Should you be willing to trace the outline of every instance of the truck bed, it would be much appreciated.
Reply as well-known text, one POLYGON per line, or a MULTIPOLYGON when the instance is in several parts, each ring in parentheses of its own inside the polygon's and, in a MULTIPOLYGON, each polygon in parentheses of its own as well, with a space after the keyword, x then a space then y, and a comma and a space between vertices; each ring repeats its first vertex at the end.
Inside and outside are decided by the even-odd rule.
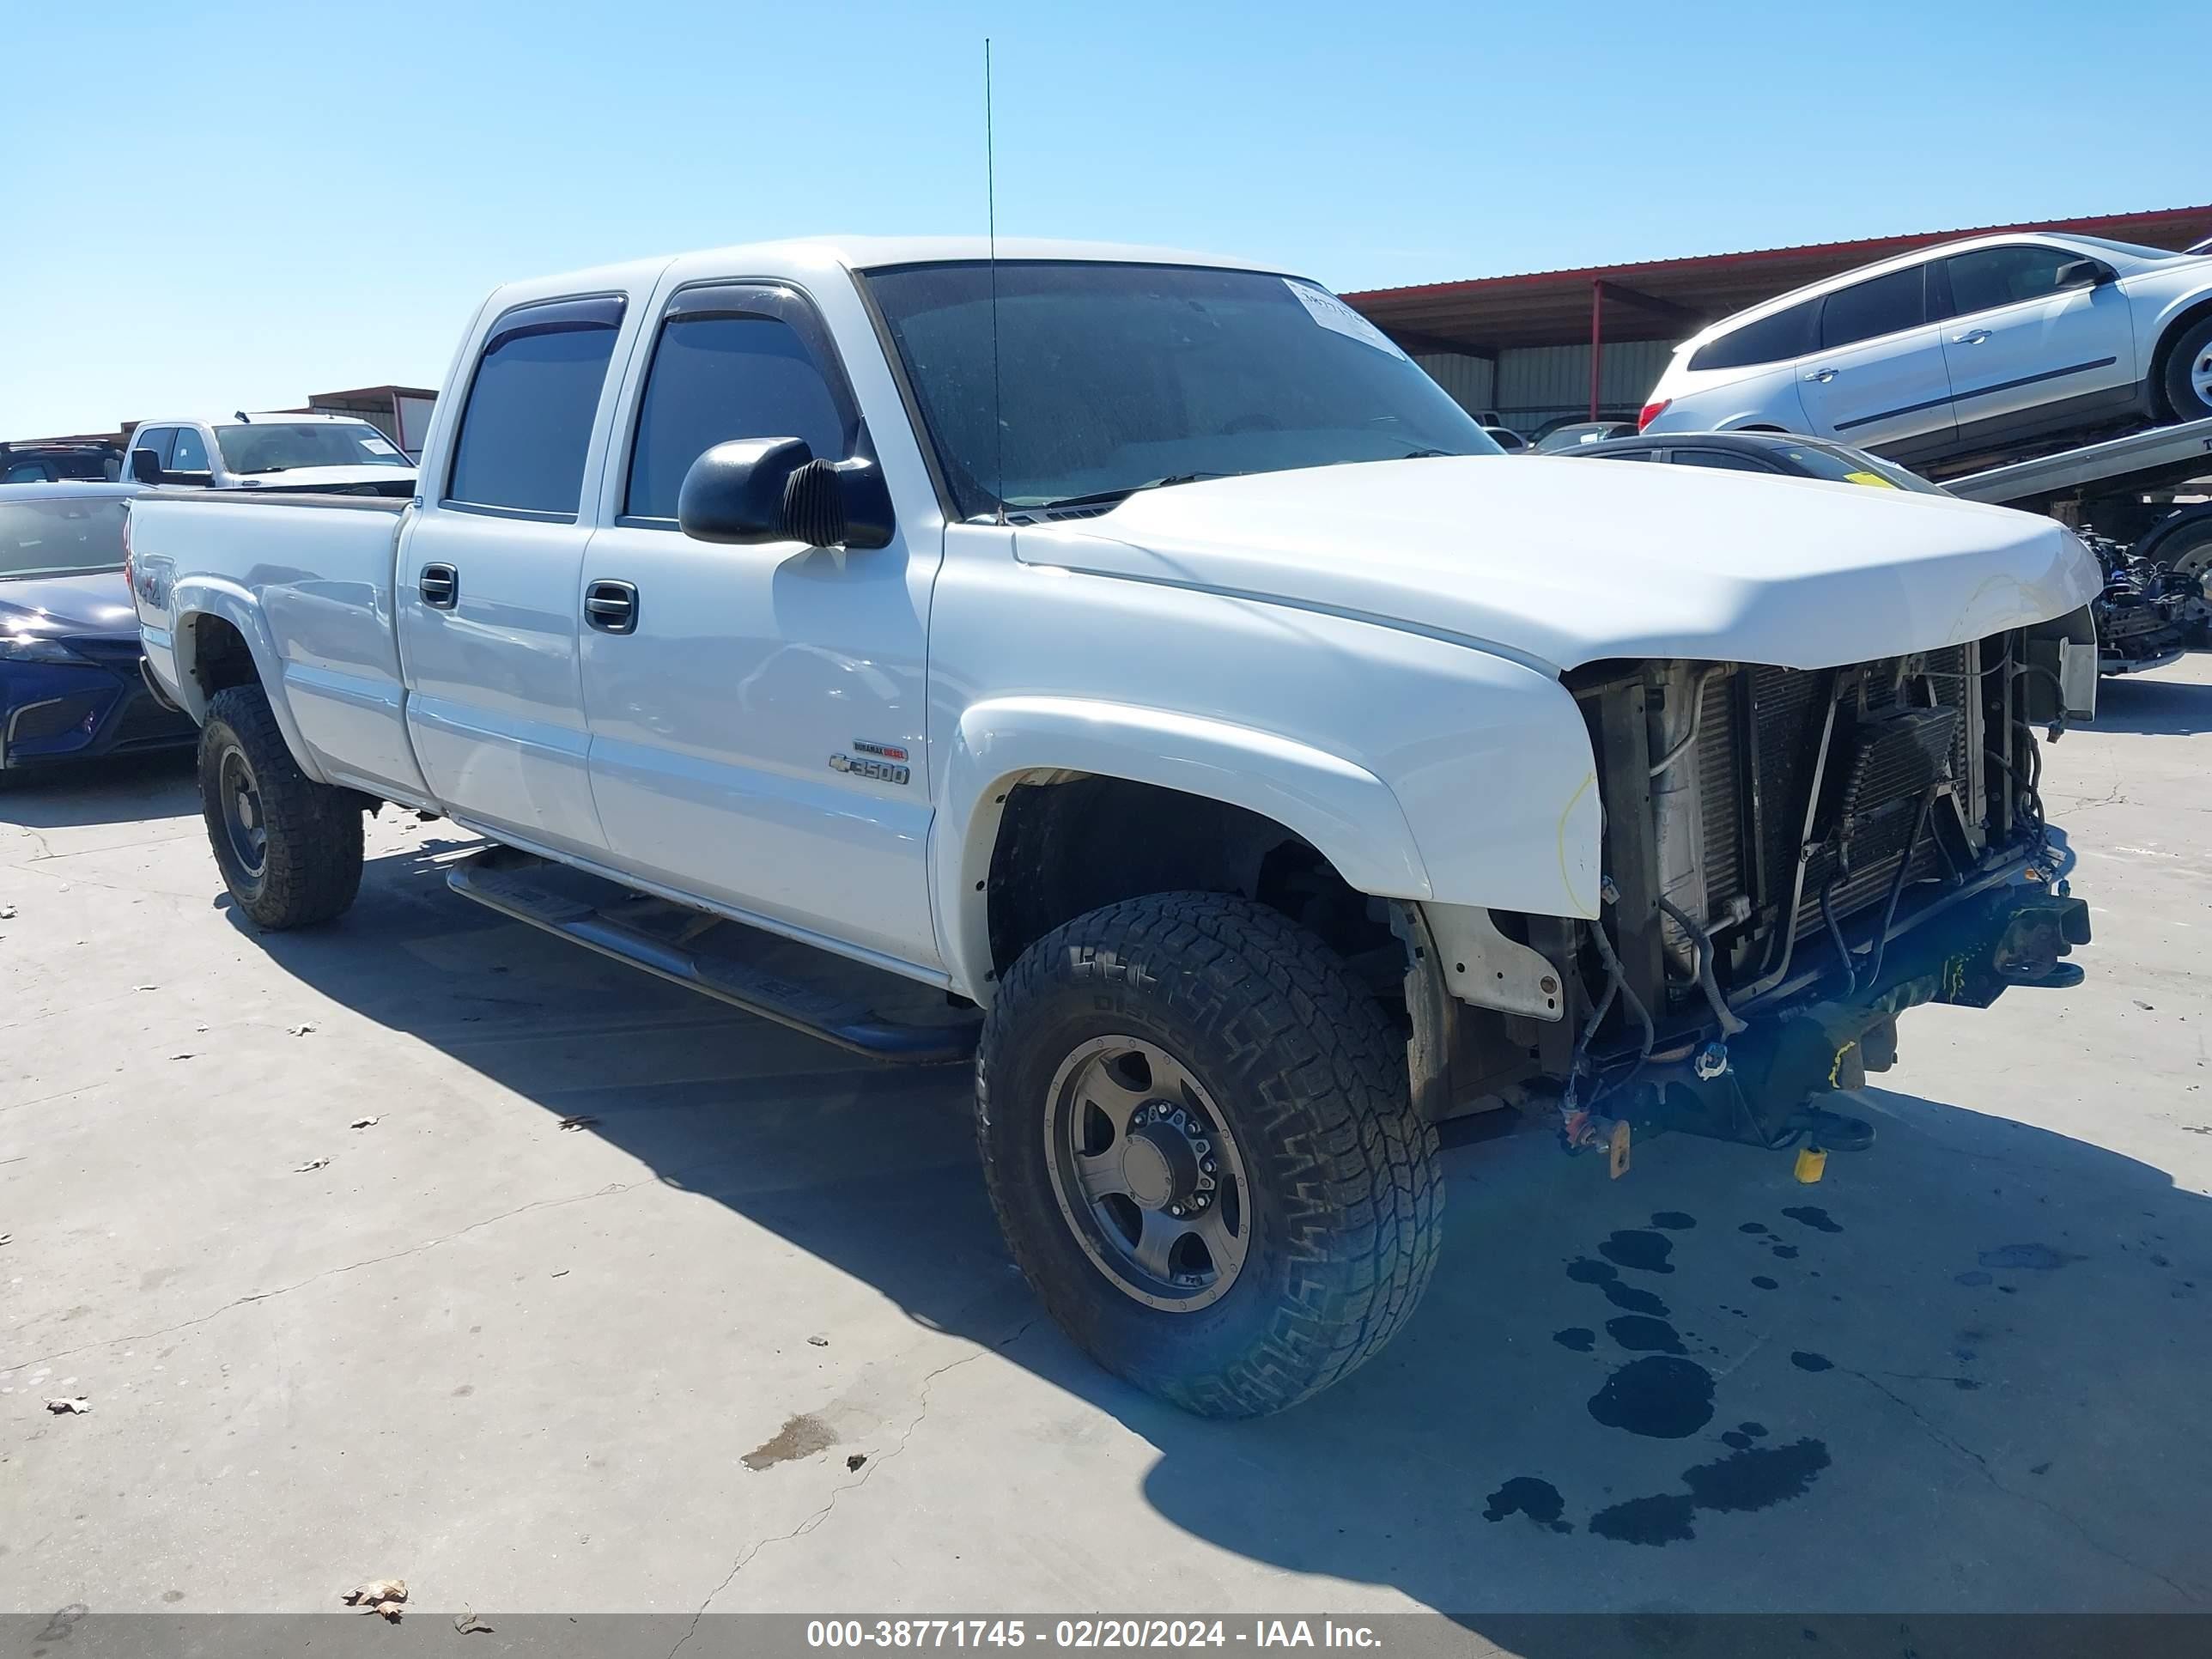
POLYGON ((204 702, 182 671, 193 659, 195 642, 173 640, 166 627, 168 615, 199 608, 234 621, 264 677, 281 682, 281 699, 309 757, 331 781, 423 788, 403 726, 402 679, 394 629, 395 552, 407 500, 365 495, 161 489, 132 501, 131 544, 143 591, 174 586, 169 609, 140 608, 149 665, 162 684, 198 718, 204 702), (244 590, 252 603, 190 605, 181 600, 223 590, 244 590))

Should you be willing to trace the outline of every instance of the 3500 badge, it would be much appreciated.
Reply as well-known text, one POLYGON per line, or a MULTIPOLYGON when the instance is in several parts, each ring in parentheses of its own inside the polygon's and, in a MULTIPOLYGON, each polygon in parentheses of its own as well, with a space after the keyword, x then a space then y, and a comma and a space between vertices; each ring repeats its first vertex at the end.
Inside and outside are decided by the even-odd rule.
POLYGON ((903 747, 855 738, 851 746, 856 754, 838 753, 830 757, 829 764, 833 770, 902 786, 909 782, 908 751, 903 747))

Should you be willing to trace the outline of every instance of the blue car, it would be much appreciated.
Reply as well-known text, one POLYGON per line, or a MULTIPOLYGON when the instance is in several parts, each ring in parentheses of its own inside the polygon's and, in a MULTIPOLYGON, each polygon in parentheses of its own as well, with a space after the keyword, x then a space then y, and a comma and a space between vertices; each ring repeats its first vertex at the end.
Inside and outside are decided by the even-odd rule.
POLYGON ((157 700, 143 674, 137 620, 123 574, 125 525, 128 500, 143 491, 136 485, 89 482, 51 482, 0 486, 0 785, 52 763, 189 744, 197 732, 190 718, 157 700))

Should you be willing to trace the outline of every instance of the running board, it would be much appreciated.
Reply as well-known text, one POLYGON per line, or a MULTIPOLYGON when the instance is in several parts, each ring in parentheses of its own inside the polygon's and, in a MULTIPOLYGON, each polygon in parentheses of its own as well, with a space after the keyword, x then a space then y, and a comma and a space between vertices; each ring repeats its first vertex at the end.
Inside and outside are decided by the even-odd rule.
POLYGON ((872 1059, 906 1065, 952 1065, 973 1057, 981 1016, 940 1004, 950 1018, 936 1023, 884 1017, 869 1002, 764 968, 756 957, 805 952, 848 978, 883 980, 903 1000, 941 994, 692 908, 653 897, 568 866, 500 848, 471 856, 447 875, 452 890, 501 913, 765 1018, 872 1059))

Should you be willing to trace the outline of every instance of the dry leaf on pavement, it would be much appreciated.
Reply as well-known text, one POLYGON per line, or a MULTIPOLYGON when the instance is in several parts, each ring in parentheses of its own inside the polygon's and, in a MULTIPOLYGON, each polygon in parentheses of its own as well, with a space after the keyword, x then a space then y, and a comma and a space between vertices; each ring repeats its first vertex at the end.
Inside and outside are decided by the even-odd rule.
POLYGON ((368 1115, 352 1121, 349 1126, 351 1129, 359 1130, 374 1127, 380 1120, 379 1115, 368 1115))
POLYGON ((377 1579, 366 1582, 341 1598, 346 1604, 361 1607, 364 1612, 378 1613, 391 1622, 398 1622, 408 1592, 404 1581, 397 1579, 377 1579))
POLYGON ((595 1125, 600 1121, 594 1116, 585 1115, 576 1115, 564 1117, 560 1121, 559 1127, 563 1130, 575 1130, 595 1125))
POLYGON ((312 1023, 304 1022, 298 1024, 288 1027, 287 1035, 296 1037, 309 1034, 314 1031, 316 1028, 312 1023))
POLYGON ((85 1414, 90 1412, 90 1401, 87 1396, 50 1398, 46 1401, 46 1410, 56 1414, 85 1414))
POLYGON ((302 1173, 313 1172, 326 1167, 331 1161, 326 1157, 314 1158, 297 1167, 295 1172, 302 1173))
POLYGON ((495 1627, 477 1616, 471 1610, 465 1608, 463 1613, 453 1620, 453 1626, 459 1633, 488 1633, 493 1632, 495 1627))

